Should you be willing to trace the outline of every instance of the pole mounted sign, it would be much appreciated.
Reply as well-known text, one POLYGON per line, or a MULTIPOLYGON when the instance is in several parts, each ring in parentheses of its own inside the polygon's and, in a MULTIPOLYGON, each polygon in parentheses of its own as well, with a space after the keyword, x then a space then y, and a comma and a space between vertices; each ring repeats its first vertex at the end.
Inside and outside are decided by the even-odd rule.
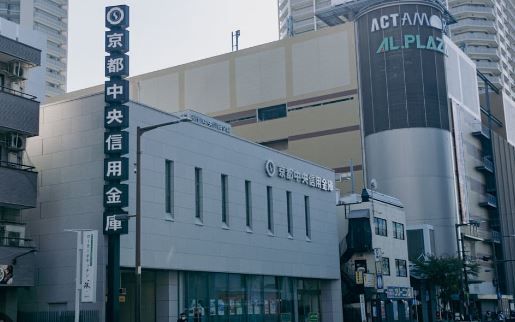
POLYGON ((128 170, 129 164, 127 155, 129 151, 129 134, 126 130, 129 126, 129 108, 126 104, 129 100, 129 83, 125 78, 129 76, 129 56, 126 54, 129 50, 129 7, 125 5, 105 7, 105 25, 108 29, 105 33, 105 49, 106 53, 104 71, 106 76, 104 95, 105 100, 104 125, 105 130, 104 139, 104 150, 105 156, 103 173, 105 182, 103 200, 104 209, 103 220, 103 233, 108 236, 108 256, 106 321, 116 322, 120 321, 119 304, 120 274, 120 234, 128 234, 128 227, 127 212, 124 208, 128 207, 129 185, 121 182, 128 180, 128 170))
POLYGON ((108 54, 105 58, 105 75, 108 79, 105 83, 105 98, 106 106, 104 116, 104 126, 106 131, 104 135, 104 152, 106 156, 104 163, 104 177, 105 181, 104 192, 104 234, 117 234, 128 233, 128 220, 117 219, 116 214, 124 213, 122 208, 128 206, 128 185, 120 182, 128 180, 128 158, 123 156, 129 152, 129 134, 125 130, 129 124, 129 106, 123 105, 129 101, 129 85, 125 77, 129 76, 129 57, 125 54, 129 49, 129 33, 126 29, 129 25, 129 8, 125 5, 106 7, 105 26, 110 29, 105 33, 105 49, 108 54))

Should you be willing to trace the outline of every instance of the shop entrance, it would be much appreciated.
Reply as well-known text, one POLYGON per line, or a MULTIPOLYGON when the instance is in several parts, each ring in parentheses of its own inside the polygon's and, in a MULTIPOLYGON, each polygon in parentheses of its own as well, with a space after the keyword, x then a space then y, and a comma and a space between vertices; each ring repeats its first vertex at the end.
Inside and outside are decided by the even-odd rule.
POLYGON ((320 290, 298 290, 298 310, 299 322, 318 322, 322 321, 321 319, 320 306, 320 290))

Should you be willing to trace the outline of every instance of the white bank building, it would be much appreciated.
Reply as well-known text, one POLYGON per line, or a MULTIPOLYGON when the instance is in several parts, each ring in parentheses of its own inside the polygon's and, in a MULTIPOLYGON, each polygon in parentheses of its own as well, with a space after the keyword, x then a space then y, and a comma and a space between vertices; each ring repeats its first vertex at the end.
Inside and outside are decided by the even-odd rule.
MULTIPOLYGON (((143 321, 175 322, 182 311, 193 321, 193 311, 200 308, 202 322, 221 321, 302 321, 316 317, 321 321, 342 322, 341 289, 333 170, 328 169, 245 140, 230 134, 230 128, 223 123, 213 128, 208 117, 197 115, 192 122, 175 124, 144 134, 142 141, 142 315, 143 321)), ((24 312, 74 311, 76 236, 65 229, 93 229, 99 231, 99 240, 95 303, 81 303, 81 310, 105 320, 107 237, 103 236, 104 96, 100 93, 82 97, 66 96, 41 108, 40 136, 29 140, 27 150, 40 175, 38 208, 26 211, 29 232, 37 245, 36 263, 37 277, 34 287, 22 291, 20 310, 24 312)), ((135 222, 130 218, 128 234, 121 237, 121 286, 125 294, 120 298, 121 320, 127 322, 134 321, 134 304, 135 222)), ((129 155, 129 214, 135 214, 135 175, 131 168, 135 162, 136 128, 175 120, 176 116, 130 101, 129 106, 131 123, 128 129, 131 143, 129 155)))

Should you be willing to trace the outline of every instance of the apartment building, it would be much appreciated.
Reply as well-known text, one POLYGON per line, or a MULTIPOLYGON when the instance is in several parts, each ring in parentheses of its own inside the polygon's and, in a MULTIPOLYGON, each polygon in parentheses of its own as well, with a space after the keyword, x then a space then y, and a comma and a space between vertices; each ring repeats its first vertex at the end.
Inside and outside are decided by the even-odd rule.
POLYGON ((37 136, 39 132, 39 100, 43 97, 44 67, 41 48, 45 46, 44 37, 31 30, 25 30, 14 23, 0 19, 0 176, 0 313, 15 321, 17 320, 18 304, 18 293, 21 289, 33 286, 35 273, 33 264, 35 247, 27 229, 22 210, 37 207, 37 189, 38 175, 37 170, 31 162, 26 153, 26 142, 29 137, 37 136))
POLYGON ((60 95, 66 92, 67 54, 68 4, 68 0, 0 0, 0 17, 18 23, 23 27, 32 29, 40 32, 46 35, 47 39, 46 66, 46 80, 45 89, 47 97, 60 95))

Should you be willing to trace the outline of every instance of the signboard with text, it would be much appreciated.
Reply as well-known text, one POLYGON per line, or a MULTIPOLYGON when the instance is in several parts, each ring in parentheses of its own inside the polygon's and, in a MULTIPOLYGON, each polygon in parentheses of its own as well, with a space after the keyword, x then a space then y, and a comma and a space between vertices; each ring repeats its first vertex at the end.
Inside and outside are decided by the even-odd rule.
POLYGON ((129 82, 125 78, 129 76, 129 56, 125 53, 129 51, 129 11, 129 7, 124 5, 106 7, 105 16, 105 26, 109 29, 105 33, 105 49, 106 53, 104 70, 106 78, 104 94, 106 106, 104 116, 104 151, 105 155, 104 166, 104 181, 105 179, 103 202, 104 207, 103 226, 103 233, 109 235, 128 234, 128 220, 122 219, 120 215, 126 214, 124 208, 128 207, 128 197, 129 185, 121 182, 128 180, 129 168, 128 158, 123 156, 129 153, 129 133, 125 130, 129 125, 129 108, 125 105, 129 100, 129 82))
POLYGON ((85 231, 82 235, 82 259, 81 282, 81 302, 88 302, 92 303, 96 302, 97 269, 98 240, 98 231, 85 231))

